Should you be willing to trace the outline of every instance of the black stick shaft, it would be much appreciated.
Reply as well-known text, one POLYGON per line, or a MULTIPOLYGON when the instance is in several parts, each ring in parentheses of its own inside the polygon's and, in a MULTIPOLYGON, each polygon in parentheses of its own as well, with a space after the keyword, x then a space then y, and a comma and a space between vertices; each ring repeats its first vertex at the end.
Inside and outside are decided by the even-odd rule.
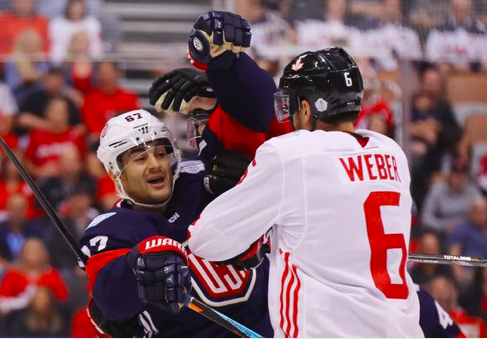
POLYGON ((444 255, 415 254, 409 254, 408 259, 411 262, 426 263, 437 264, 441 264, 448 265, 455 264, 463 266, 487 267, 487 259, 483 258, 472 257, 466 256, 444 255))
POLYGON ((20 162, 2 137, 0 135, 0 144, 3 149, 6 153, 9 158, 13 163, 16 167, 22 177, 32 190, 34 194, 56 227, 61 233, 71 248, 85 265, 85 257, 79 247, 75 239, 61 220, 53 208, 38 187, 31 177, 20 162))
MULTIPOLYGON (((0 144, 9 158, 14 164, 22 177, 27 183, 40 203, 55 225, 61 233, 79 259, 86 265, 85 255, 83 254, 74 238, 60 219, 58 215, 20 162, 2 137, 0 135, 0 144)), ((244 326, 232 319, 214 310, 210 307, 202 303, 195 299, 190 297, 185 303, 188 308, 202 315, 242 337, 255 338, 261 338, 260 335, 244 326)))

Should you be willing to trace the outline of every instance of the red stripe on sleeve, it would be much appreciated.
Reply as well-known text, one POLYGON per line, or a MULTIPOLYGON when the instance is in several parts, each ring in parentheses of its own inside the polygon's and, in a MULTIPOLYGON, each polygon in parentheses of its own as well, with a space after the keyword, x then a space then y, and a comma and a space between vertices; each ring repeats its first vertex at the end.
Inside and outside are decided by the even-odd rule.
POLYGON ((208 126, 222 143, 226 150, 230 151, 239 152, 253 157, 258 147, 265 142, 266 138, 265 134, 263 133, 253 131, 245 127, 239 123, 228 114, 219 106, 212 113, 208 122, 208 126))
POLYGON ((87 261, 86 268, 86 272, 88 276, 89 282, 89 292, 91 296, 92 292, 98 274, 101 269, 115 259, 126 254, 132 250, 130 249, 119 249, 117 250, 113 250, 104 252, 93 256, 87 261))
MULTIPOLYGON (((281 284, 280 303, 280 326, 283 331, 284 331, 284 302, 283 298, 284 294, 285 284, 286 279, 289 272, 287 265, 286 266, 282 277, 281 284)), ((290 254, 288 253, 287 253, 283 255, 285 256, 290 254)))
POLYGON ((293 323, 294 327, 293 338, 297 338, 299 333, 297 317, 298 317, 298 298, 299 292, 301 285, 298 274, 297 275, 297 270, 296 266, 292 265, 292 270, 295 277, 296 277, 297 285, 295 289, 293 299, 294 299, 293 316, 293 323))

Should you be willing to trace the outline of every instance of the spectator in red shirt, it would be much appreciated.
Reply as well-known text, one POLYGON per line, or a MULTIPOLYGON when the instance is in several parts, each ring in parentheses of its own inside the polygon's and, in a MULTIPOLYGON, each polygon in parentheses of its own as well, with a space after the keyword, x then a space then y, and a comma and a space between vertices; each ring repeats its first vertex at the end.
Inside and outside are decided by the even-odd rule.
POLYGON ((68 106, 64 97, 55 97, 47 104, 45 115, 49 128, 45 129, 33 130, 30 134, 30 142, 26 150, 26 166, 35 177, 46 177, 57 176, 60 170, 59 161, 60 156, 69 145, 73 145, 77 147, 80 154, 86 154, 86 149, 83 137, 77 130, 69 126, 69 121, 68 106))
POLYGON ((56 300, 61 301, 68 301, 68 291, 65 282, 57 271, 49 265, 49 256, 46 248, 42 241, 36 238, 29 238, 25 242, 20 255, 18 265, 7 270, 0 285, 0 313, 7 314, 14 310, 19 310, 28 306, 34 295, 37 287, 46 287, 52 292, 56 300))
POLYGON ((97 143, 101 132, 106 122, 111 118, 122 113, 139 108, 140 107, 137 96, 133 93, 120 87, 119 82, 120 71, 115 63, 111 61, 103 61, 98 66, 99 87, 91 91, 87 96, 82 110, 82 114, 89 136, 89 143, 97 143))
POLYGON ((9 54, 12 50, 14 42, 19 34, 27 30, 34 30, 39 35, 42 40, 43 45, 43 49, 46 53, 49 47, 48 32, 48 20, 42 16, 36 14, 36 5, 35 0, 14 0, 13 5, 13 11, 4 13, 0 15, 1 28, 0 31, 0 54, 9 54))

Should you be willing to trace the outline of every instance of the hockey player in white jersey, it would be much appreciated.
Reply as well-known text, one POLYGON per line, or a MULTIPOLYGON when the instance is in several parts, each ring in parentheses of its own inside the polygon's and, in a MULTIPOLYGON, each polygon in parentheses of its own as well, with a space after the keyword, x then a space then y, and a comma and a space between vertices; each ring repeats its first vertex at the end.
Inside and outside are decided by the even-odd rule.
POLYGON ((276 337, 424 337, 419 322, 419 301, 412 281, 406 269, 410 231, 411 212, 410 176, 406 157, 398 145, 386 136, 366 130, 354 130, 353 125, 361 106, 363 87, 360 71, 351 57, 340 47, 297 55, 285 69, 280 81, 280 91, 275 94, 276 114, 283 119, 290 118, 297 131, 265 142, 258 150, 256 156, 238 185, 212 202, 190 228, 189 248, 196 255, 212 261, 238 260, 251 247, 259 247, 261 237, 270 230, 270 252, 269 304, 272 323, 276 337))

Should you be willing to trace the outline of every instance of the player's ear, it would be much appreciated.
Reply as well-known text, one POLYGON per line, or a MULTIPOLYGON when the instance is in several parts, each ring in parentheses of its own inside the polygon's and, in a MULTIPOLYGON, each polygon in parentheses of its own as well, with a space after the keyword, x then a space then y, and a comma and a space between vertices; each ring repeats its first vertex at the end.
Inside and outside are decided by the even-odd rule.
POLYGON ((301 101, 301 105, 302 115, 304 119, 304 121, 309 122, 311 121, 311 115, 312 117, 311 111, 311 107, 309 103, 306 99, 304 99, 301 101))

